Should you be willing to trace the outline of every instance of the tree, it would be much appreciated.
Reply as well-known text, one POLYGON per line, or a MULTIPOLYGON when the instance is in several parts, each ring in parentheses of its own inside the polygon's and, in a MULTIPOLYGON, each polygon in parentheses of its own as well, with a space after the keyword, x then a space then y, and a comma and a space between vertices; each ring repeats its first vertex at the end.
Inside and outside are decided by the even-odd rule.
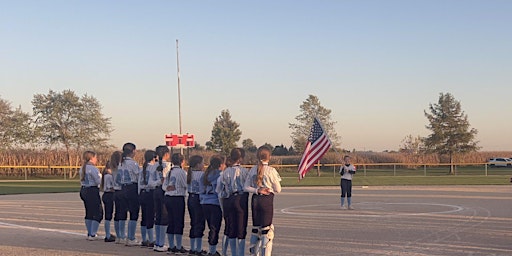
POLYGON ((424 150, 424 145, 423 138, 419 136, 414 137, 411 135, 407 135, 402 141, 402 145, 400 145, 399 152, 403 153, 407 156, 408 156, 409 160, 413 162, 418 162, 420 153, 424 150))
POLYGON ((272 153, 272 155, 279 156, 284 156, 289 154, 288 150, 282 143, 279 147, 279 145, 275 147, 272 153))
POLYGON ((461 109, 461 104, 450 93, 440 94, 437 104, 429 104, 429 112, 423 111, 430 124, 426 126, 432 133, 424 139, 426 151, 442 155, 448 155, 450 160, 450 174, 454 174, 453 157, 457 154, 461 154, 478 150, 477 141, 474 140, 477 133, 476 129, 470 127, 467 116, 461 109))
POLYGON ((242 148, 249 152, 256 152, 257 150, 257 148, 254 143, 252 139, 249 138, 242 141, 242 148))
MULTIPOLYGON (((101 111, 102 107, 94 97, 86 95, 79 97, 71 90, 65 90, 61 92, 57 92, 50 90, 48 94, 35 94, 32 101, 34 121, 41 143, 58 146, 63 146, 66 151, 69 165, 72 166, 72 159, 71 152, 74 148, 78 154, 85 147, 93 148, 106 147, 112 129, 111 127, 110 118, 105 118, 101 111)), ((69 176, 73 176, 72 171, 69 176)))
POLYGON ((30 114, 22 111, 20 106, 13 111, 9 102, 0 98, 0 149, 8 149, 16 147, 20 147, 26 145, 31 141, 33 136, 32 131, 32 124, 30 114))
POLYGON ((231 149, 236 147, 236 143, 240 140, 242 133, 239 128, 239 124, 231 120, 231 116, 229 110, 222 110, 221 115, 216 118, 213 127, 211 135, 210 141, 206 142, 207 149, 212 150, 216 150, 221 152, 227 155, 229 155, 231 149))
POLYGON ((336 132, 334 128, 335 122, 331 120, 331 110, 327 109, 321 105, 319 100, 315 95, 310 95, 300 106, 301 114, 295 117, 297 123, 289 123, 289 128, 292 129, 292 133, 291 137, 293 146, 295 151, 302 153, 306 144, 307 139, 309 135, 311 127, 313 123, 313 119, 315 116, 319 119, 328 135, 335 148, 339 146, 339 137, 336 132))

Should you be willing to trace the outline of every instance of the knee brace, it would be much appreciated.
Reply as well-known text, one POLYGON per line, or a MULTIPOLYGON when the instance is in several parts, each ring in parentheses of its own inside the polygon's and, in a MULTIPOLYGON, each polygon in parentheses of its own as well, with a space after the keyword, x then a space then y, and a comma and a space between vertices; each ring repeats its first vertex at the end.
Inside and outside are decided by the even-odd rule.
POLYGON ((272 247, 274 236, 274 227, 272 223, 270 226, 265 227, 261 229, 261 238, 262 236, 261 249, 262 255, 266 256, 270 256, 272 251, 272 247))
POLYGON ((259 250, 261 246, 261 228, 259 227, 254 226, 252 229, 251 233, 249 251, 250 255, 253 256, 259 255, 259 250))

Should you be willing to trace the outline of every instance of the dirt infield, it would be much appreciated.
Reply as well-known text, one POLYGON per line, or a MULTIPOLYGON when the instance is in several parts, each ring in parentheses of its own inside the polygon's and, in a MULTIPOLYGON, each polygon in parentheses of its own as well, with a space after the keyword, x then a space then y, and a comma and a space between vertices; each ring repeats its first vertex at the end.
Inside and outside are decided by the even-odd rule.
MULTIPOLYGON (((353 211, 339 209, 339 187, 284 188, 282 193, 275 197, 274 221, 276 232, 273 255, 281 256, 296 255, 512 255, 512 186, 418 186, 353 188, 353 211)), ((83 218, 84 208, 77 192, 56 194, 16 195, 0 196, 0 255, 166 255, 143 248, 136 248, 99 241, 87 241, 83 218)), ((184 246, 188 246, 188 217, 185 224, 184 246)), ((203 247, 207 247, 206 236, 203 241, 203 247)), ((102 224, 99 235, 103 234, 102 224)))

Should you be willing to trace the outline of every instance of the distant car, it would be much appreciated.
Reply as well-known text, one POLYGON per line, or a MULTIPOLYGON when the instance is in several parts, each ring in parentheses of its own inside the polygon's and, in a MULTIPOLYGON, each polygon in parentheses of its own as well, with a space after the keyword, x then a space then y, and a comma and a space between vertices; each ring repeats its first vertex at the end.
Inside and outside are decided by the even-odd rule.
POLYGON ((503 158, 491 158, 488 162, 489 166, 494 167, 512 167, 512 159, 508 158, 505 158, 501 157, 503 158))

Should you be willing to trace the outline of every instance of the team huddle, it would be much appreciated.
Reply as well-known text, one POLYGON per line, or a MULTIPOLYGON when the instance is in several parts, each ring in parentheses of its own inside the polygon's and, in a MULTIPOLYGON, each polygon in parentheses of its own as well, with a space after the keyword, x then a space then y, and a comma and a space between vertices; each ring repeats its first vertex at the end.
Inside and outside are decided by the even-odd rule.
POLYGON ((132 143, 125 143, 122 150, 113 153, 101 173, 95 166, 97 162, 96 153, 91 151, 83 152, 84 164, 80 171, 81 188, 80 195, 85 207, 85 223, 87 230, 87 240, 100 240, 133 246, 147 247, 157 252, 165 252, 178 255, 227 255, 228 251, 234 256, 246 255, 246 241, 249 212, 249 193, 252 193, 250 206, 252 214, 252 226, 249 244, 249 255, 271 255, 274 235, 273 216, 273 194, 281 192, 280 177, 277 171, 269 165, 271 150, 264 146, 257 149, 258 164, 247 170, 241 165, 246 152, 241 148, 234 148, 228 157, 221 155, 212 155, 205 170, 205 161, 201 155, 192 155, 188 161, 188 170, 185 170, 185 157, 179 153, 171 154, 167 146, 159 146, 154 150, 147 150, 144 155, 144 162, 141 167, 133 158, 137 147, 132 143), (186 250, 182 243, 185 226, 185 208, 187 208, 190 219, 190 249, 186 250), (203 250, 202 241, 207 226, 208 228, 208 251, 203 250), (221 226, 224 219, 224 226, 221 251, 217 250, 221 226), (105 238, 99 238, 98 231, 102 219, 104 223, 105 238), (135 238, 140 214, 140 242, 135 238), (114 233, 111 232, 111 223, 114 218, 114 233))

